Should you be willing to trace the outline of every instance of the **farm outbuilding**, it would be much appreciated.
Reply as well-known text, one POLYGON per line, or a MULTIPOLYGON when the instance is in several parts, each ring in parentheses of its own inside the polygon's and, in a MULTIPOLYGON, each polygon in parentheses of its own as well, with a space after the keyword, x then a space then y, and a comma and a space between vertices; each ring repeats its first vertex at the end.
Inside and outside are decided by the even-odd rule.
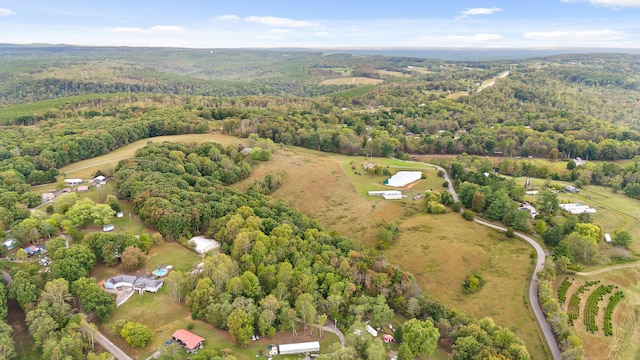
POLYGON ((560 204, 559 207, 564 210, 574 215, 576 215, 584 213, 595 213, 598 211, 597 210, 587 205, 583 205, 576 203, 571 203, 569 204, 560 204))
POLYGON ((191 238, 189 242, 195 246, 195 250, 198 254, 202 254, 214 249, 219 248, 221 244, 215 240, 206 238, 202 236, 197 236, 191 238))
POLYGON ((402 187, 421 179, 424 174, 420 171, 400 171, 383 182, 384 184, 389 186, 396 187, 402 187))
POLYGON ((285 344, 279 345, 279 355, 294 354, 300 354, 314 352, 318 352, 320 349, 320 345, 318 341, 309 342, 289 344, 285 344))
POLYGON ((83 180, 78 178, 72 178, 68 179, 65 179, 64 181, 65 185, 69 186, 73 186, 80 185, 83 183, 83 180))
POLYGON ((176 341, 188 351, 193 352, 203 347, 205 339, 184 329, 178 329, 173 333, 172 338, 176 341))
POLYGON ((606 243, 611 243, 612 241, 612 239, 609 233, 606 233, 605 232, 604 237, 606 243))
POLYGON ((402 192, 398 190, 390 190, 386 191, 369 191, 368 194, 370 196, 382 196, 385 200, 398 199, 402 199, 402 192))

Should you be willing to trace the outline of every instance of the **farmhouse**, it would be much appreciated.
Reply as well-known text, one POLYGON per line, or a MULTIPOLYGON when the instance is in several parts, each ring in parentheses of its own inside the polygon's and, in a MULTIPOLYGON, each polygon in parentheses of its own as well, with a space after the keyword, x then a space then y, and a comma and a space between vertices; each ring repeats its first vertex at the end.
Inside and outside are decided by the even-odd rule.
POLYGON ((279 345, 279 351, 280 355, 293 354, 300 354, 320 351, 320 345, 318 341, 312 341, 314 342, 309 342, 289 344, 285 344, 279 345))
POLYGON ((194 352, 199 349, 203 347, 205 339, 184 329, 178 329, 173 333, 172 338, 176 341, 182 346, 189 352, 194 352))
POLYGON ((198 254, 202 254, 214 249, 219 248, 220 246, 219 242, 212 239, 208 239, 202 236, 198 236, 190 238, 189 244, 194 244, 195 250, 198 254))
POLYGON ((520 210, 529 211, 531 215, 532 218, 536 218, 534 217, 538 215, 537 209, 528 202, 523 202, 519 208, 517 209, 520 210))
POLYGON ((71 178, 69 179, 65 179, 64 182, 67 186, 73 186, 80 185, 84 182, 83 181, 82 179, 75 178, 71 178))
POLYGON ((391 177, 384 181, 384 184, 389 186, 396 187, 402 187, 421 179, 424 174, 420 171, 400 171, 391 177))

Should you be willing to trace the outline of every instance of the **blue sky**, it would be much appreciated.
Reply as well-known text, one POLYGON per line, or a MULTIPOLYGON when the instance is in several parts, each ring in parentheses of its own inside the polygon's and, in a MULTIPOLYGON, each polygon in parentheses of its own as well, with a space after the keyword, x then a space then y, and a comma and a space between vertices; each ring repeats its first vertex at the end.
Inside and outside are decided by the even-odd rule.
POLYGON ((302 1, 242 0, 230 1, 208 0, 195 1, 143 0, 78 1, 62 0, 0 0, 0 43, 61 43, 83 45, 191 47, 198 48, 278 47, 365 48, 414 47, 509 47, 532 48, 563 47, 607 47, 640 48, 640 0, 541 0, 431 1, 427 0, 365 1, 308 0, 302 1))

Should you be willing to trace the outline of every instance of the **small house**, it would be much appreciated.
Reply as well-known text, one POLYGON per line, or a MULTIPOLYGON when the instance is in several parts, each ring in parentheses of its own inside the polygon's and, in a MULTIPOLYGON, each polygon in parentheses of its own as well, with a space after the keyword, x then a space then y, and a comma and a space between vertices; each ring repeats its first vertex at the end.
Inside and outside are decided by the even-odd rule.
POLYGON ((89 188, 88 185, 81 185, 83 186, 78 186, 76 190, 78 192, 88 192, 89 188))
POLYGON ((101 231, 105 232, 109 232, 114 230, 115 228, 116 227, 112 224, 107 224, 103 225, 103 230, 101 231))
POLYGON ((203 347, 205 339, 184 329, 180 329, 173 332, 172 338, 176 341, 182 346, 189 352, 194 352, 199 349, 203 347))

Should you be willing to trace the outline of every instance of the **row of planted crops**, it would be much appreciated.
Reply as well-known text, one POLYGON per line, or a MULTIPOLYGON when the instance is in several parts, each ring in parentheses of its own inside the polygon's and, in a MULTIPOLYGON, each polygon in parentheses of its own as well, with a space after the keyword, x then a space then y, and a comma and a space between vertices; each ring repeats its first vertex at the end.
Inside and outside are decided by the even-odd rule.
MULTIPOLYGON (((588 281, 580 285, 569 298, 567 313, 570 325, 574 325, 574 321, 579 317, 581 309, 581 301, 584 296, 588 296, 583 310, 583 321, 587 331, 595 334, 599 329, 597 323, 597 319, 600 308, 600 303, 603 302, 604 310, 603 327, 604 334, 607 336, 613 335, 612 320, 612 316, 616 306, 624 297, 624 293, 618 289, 616 285, 602 285, 599 280, 596 281, 588 281), (604 306, 605 301, 607 306, 604 306)), ((565 278, 558 288, 558 299, 561 305, 567 301, 568 292, 576 279, 565 278)))

